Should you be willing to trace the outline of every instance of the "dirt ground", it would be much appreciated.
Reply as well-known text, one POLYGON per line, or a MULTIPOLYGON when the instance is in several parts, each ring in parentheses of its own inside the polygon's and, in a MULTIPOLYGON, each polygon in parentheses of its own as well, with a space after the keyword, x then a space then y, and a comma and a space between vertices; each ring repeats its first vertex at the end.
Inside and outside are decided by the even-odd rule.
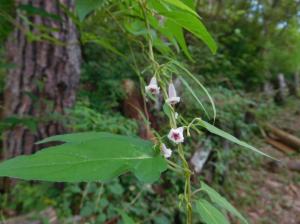
MULTIPOLYGON (((281 160, 279 162, 271 161, 268 159, 264 159, 260 165, 249 171, 249 186, 239 186, 238 194, 241 200, 247 201, 247 197, 249 201, 239 209, 242 210, 247 217, 250 223, 255 224, 300 224, 300 171, 292 171, 287 168, 287 164, 296 161, 300 162, 300 151, 296 152, 291 155, 287 155, 283 153, 266 143, 263 143, 261 150, 281 160), (244 190, 246 189, 253 189, 250 191, 244 190)), ((281 112, 273 119, 269 123, 298 137, 300 137, 300 101, 298 107, 292 109, 288 108, 281 112)), ((235 200, 235 204, 239 204, 239 202, 235 200)))

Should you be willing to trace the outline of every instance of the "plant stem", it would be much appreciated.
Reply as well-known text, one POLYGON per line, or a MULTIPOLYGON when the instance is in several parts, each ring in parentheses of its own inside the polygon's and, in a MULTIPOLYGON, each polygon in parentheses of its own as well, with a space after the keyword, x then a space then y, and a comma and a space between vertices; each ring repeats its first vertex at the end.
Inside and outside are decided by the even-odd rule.
POLYGON ((183 167, 185 171, 184 174, 185 178, 185 182, 184 197, 186 205, 186 216, 187 216, 186 220, 186 224, 192 224, 192 204, 191 199, 192 195, 191 186, 191 173, 192 173, 189 167, 188 163, 185 158, 182 144, 178 145, 178 152, 183 164, 183 167))
MULTIPOLYGON (((192 173, 189 167, 188 163, 185 158, 182 144, 179 144, 177 148, 180 157, 183 165, 182 169, 184 173, 185 179, 185 185, 184 196, 186 207, 186 224, 192 224, 192 204, 191 199, 192 195, 191 188, 191 175, 192 173)), ((156 76, 157 80, 160 80, 158 72, 160 67, 159 63, 157 63, 154 56, 153 47, 153 42, 152 38, 150 25, 148 20, 146 11, 147 9, 147 1, 143 0, 139 0, 139 3, 145 20, 145 24, 147 29, 148 38, 149 56, 151 62, 153 66, 155 76, 156 76)), ((172 111, 172 116, 170 119, 170 125, 172 128, 176 128, 177 126, 174 111, 172 111)), ((162 87, 164 98, 167 99, 168 97, 166 90, 162 87)))

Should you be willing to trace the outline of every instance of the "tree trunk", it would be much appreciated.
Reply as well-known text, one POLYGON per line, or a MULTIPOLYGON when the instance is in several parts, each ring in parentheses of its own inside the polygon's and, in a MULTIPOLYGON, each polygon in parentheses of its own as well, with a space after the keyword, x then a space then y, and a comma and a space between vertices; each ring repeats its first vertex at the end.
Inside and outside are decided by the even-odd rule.
POLYGON ((279 103, 283 103, 286 99, 286 98, 288 95, 288 90, 284 74, 278 74, 277 78, 278 84, 277 95, 276 93, 275 100, 279 103))
POLYGON ((293 81, 291 91, 293 95, 299 97, 300 93, 300 76, 299 72, 296 72, 293 77, 293 81))
POLYGON ((15 65, 14 69, 9 70, 6 79, 6 86, 4 94, 4 114, 5 118, 21 119, 16 126, 12 127, 4 133, 4 139, 3 143, 4 151, 4 158, 8 158, 23 154, 29 154, 33 153, 39 149, 34 143, 39 140, 48 136, 62 133, 66 131, 59 119, 54 119, 54 117, 64 116, 67 108, 74 106, 76 89, 79 83, 81 55, 80 46, 78 42, 78 34, 75 26, 71 20, 64 12, 60 4, 64 4, 67 9, 74 9, 74 1, 70 0, 16 0, 17 5, 29 4, 42 9, 50 13, 56 14, 61 17, 59 21, 49 17, 35 15, 28 17, 30 22, 36 25, 42 25, 49 28, 56 29, 51 31, 50 35, 64 43, 63 45, 55 44, 45 41, 29 41, 26 37, 25 30, 29 31, 36 35, 40 34, 37 27, 28 25, 21 18, 19 13, 16 17, 16 24, 19 24, 7 42, 6 49, 9 62, 15 65), (34 131, 24 124, 33 121, 36 127, 34 131))

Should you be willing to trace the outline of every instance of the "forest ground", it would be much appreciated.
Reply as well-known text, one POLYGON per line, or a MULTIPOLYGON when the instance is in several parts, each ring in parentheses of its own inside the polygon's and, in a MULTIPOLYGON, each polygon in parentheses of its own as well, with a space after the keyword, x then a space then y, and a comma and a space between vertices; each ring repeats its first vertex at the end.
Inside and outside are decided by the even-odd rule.
MULTIPOLYGON (((259 165, 250 167, 247 175, 249 176, 242 181, 238 178, 234 180, 237 192, 233 203, 244 213, 252 224, 300 224, 300 172, 292 171, 287 168, 287 164, 293 162, 300 161, 300 154, 296 152, 291 155, 286 155, 270 145, 263 141, 261 150, 281 160, 278 162, 270 161, 270 159, 263 159, 259 165), (245 179, 247 180, 245 185, 245 179)), ((284 106, 280 113, 267 122, 298 137, 300 137, 300 114, 299 99, 294 106, 284 106)))

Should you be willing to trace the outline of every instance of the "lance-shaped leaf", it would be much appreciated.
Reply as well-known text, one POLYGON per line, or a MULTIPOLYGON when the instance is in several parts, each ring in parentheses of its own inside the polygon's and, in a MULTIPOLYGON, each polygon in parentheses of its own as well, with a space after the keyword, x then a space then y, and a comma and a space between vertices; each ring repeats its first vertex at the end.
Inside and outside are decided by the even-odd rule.
POLYGON ((167 3, 175 6, 183 10, 185 10, 189 12, 197 17, 198 17, 198 14, 191 8, 183 2, 179 0, 162 0, 167 3))
POLYGON ((239 145, 249 149, 253 150, 253 151, 270 158, 276 160, 278 160, 269 155, 263 152, 248 144, 247 143, 240 140, 226 132, 214 126, 203 120, 202 119, 199 123, 199 124, 210 132, 226 139, 239 145))
POLYGON ((216 43, 200 19, 189 13, 187 13, 183 11, 166 11, 164 12, 160 12, 161 14, 162 15, 166 17, 183 28, 194 34, 194 35, 200 39, 208 46, 212 53, 216 53, 217 49, 217 47, 216 43))
POLYGON ((229 224, 228 220, 227 219, 224 214, 212 205, 207 201, 203 199, 201 199, 196 202, 196 210, 200 216, 202 221, 207 224, 229 224))
POLYGON ((61 182, 101 181, 107 181, 127 172, 132 172, 140 181, 147 182, 152 182, 158 179, 161 173, 167 168, 167 164, 165 160, 159 153, 154 151, 152 143, 138 138, 123 136, 100 132, 88 132, 84 133, 78 133, 54 136, 44 140, 38 143, 44 143, 57 141, 66 143, 56 146, 52 146, 40 151, 33 155, 27 156, 20 156, 6 161, 0 164, 0 176, 4 176, 18 178, 28 180, 39 180, 61 182))
POLYGON ((201 189, 207 193, 212 202, 231 213, 240 219, 244 224, 248 224, 247 220, 231 205, 228 201, 212 188, 207 185, 203 182, 201 182, 201 189))
POLYGON ((95 10, 100 6, 102 5, 104 1, 102 0, 77 0, 75 1, 76 9, 77 13, 80 20, 80 21, 84 20, 85 17, 90 13, 95 10))

